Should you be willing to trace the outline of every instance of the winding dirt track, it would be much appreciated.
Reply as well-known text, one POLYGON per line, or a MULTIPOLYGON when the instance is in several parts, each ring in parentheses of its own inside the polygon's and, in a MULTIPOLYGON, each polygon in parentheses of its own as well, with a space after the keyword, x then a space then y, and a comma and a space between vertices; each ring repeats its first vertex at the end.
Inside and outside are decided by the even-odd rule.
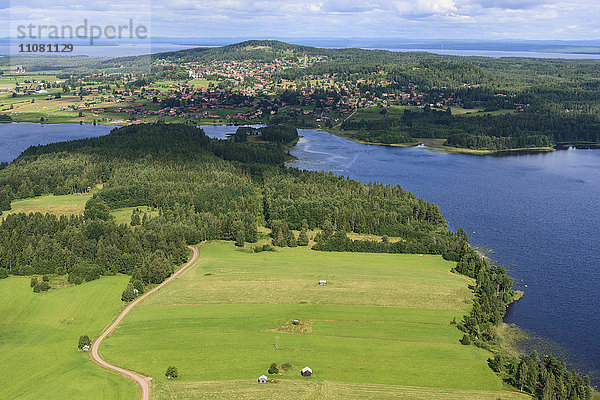
POLYGON ((149 378, 144 377, 133 372, 111 364, 102 359, 98 352, 99 347, 103 340, 121 323, 123 319, 136 305, 155 292, 186 271, 197 259, 198 255, 198 251, 195 247, 188 246, 193 252, 193 256, 191 260, 166 280, 148 292, 138 298, 134 301, 126 308, 122 312, 114 322, 109 327, 104 330, 100 336, 94 343, 91 350, 92 357, 95 362, 102 367, 118 373, 127 377, 137 383, 141 387, 140 399, 145 400, 149 400, 150 389, 149 378))

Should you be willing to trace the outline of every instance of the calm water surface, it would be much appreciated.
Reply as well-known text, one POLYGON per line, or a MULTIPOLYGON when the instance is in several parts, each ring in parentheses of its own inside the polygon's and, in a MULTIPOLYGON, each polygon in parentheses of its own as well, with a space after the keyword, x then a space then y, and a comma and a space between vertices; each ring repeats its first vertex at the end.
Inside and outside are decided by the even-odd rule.
POLYGON ((29 147, 33 145, 46 144, 63 141, 102 136, 107 134, 115 127, 100 125, 56 124, 21 123, 0 123, 0 162, 12 160, 29 147))
POLYGON ((463 155, 432 152, 422 148, 400 148, 365 145, 314 130, 303 130, 301 140, 290 152, 300 159, 287 164, 301 169, 331 171, 363 182, 378 181, 389 184, 398 184, 421 197, 438 204, 452 229, 463 227, 469 233, 471 243, 495 249, 491 257, 508 268, 510 275, 516 279, 515 287, 526 292, 525 297, 510 308, 506 321, 553 340, 568 348, 589 371, 600 370, 600 150, 571 150, 501 157, 463 155))

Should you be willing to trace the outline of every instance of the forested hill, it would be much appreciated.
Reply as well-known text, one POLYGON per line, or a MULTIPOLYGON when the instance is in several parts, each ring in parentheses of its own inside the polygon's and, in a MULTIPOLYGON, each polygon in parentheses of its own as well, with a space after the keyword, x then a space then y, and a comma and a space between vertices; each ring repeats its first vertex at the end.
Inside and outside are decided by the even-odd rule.
MULTIPOLYGON (((138 264, 145 265, 143 260, 135 260, 142 253, 147 260, 171 260, 164 265, 172 266, 180 262, 186 245, 209 239, 234 239, 241 235, 249 242, 256 240, 258 225, 276 226, 283 229, 322 228, 403 237, 402 245, 392 251, 443 254, 457 249, 455 235, 447 231, 446 223, 438 207, 400 188, 376 184, 366 185, 330 174, 293 170, 282 167, 286 152, 280 144, 239 143, 233 140, 222 141, 208 138, 201 129, 190 125, 154 124, 122 127, 103 137, 32 147, 0 171, 0 205, 3 210, 9 209, 11 200, 49 193, 60 194, 79 193, 98 185, 103 187, 88 203, 84 215, 69 218, 35 215, 9 215, 4 222, 0 242, 12 244, 0 248, 0 267, 17 274, 48 273, 58 270, 82 277, 73 269, 82 258, 99 273, 119 272, 134 273, 138 264), (159 216, 146 219, 134 229, 114 224, 110 215, 110 210, 147 205, 160 210, 159 216), (118 235, 150 235, 151 240, 137 238, 136 255, 124 248, 129 241, 118 240, 118 235), (60 239, 64 229, 75 229, 70 235, 83 241, 60 239)), ((161 281, 169 271, 164 271, 152 278, 147 275, 147 266, 142 269, 146 282, 161 281)), ((294 241, 286 240, 286 246, 294 241)))

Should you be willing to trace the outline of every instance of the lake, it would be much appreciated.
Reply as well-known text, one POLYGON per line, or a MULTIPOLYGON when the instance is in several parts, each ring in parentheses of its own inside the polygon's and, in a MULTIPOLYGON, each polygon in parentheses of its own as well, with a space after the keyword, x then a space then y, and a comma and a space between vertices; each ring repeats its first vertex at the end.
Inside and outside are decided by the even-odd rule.
POLYGON ((0 162, 11 161, 30 146, 92 137, 96 137, 108 134, 115 126, 94 125, 62 124, 17 123, 0 123, 0 162))
MULTIPOLYGON (((293 167, 310 170, 331 171, 363 182, 376 181, 401 186, 419 196, 439 205, 451 228, 465 227, 471 243, 493 249, 495 253, 490 255, 497 263, 504 265, 515 280, 515 288, 526 291, 525 297, 511 307, 505 320, 566 347, 568 357, 580 362, 579 368, 589 371, 600 370, 600 251, 600 151, 572 149, 547 153, 525 154, 499 157, 452 154, 429 151, 423 148, 406 148, 366 145, 314 130, 301 130, 303 136, 290 152, 299 159, 287 164, 293 167)), ((600 383, 595 372, 595 384, 600 383)))
MULTIPOLYGON (((600 151, 573 149, 548 153, 524 154, 499 157, 439 153, 420 148, 405 148, 365 145, 316 130, 300 130, 302 137, 290 151, 299 159, 287 164, 300 169, 329 171, 347 176, 365 183, 373 181, 400 185, 421 197, 438 204, 452 229, 463 227, 469 233, 471 243, 496 250, 491 256, 497 262, 506 266, 515 281, 515 288, 526 291, 525 297, 510 308, 506 320, 543 337, 551 339, 567 349, 566 355, 580 362, 579 367, 588 371, 600 371, 600 297, 597 292, 600 282, 600 212, 600 151)), ((108 134, 113 127, 69 124, 51 125, 12 123, 0 125, 0 161, 12 160, 22 151, 32 145, 108 134)), ((236 126, 204 126, 208 136, 222 138, 236 130, 236 126)), ((597 386, 600 382, 596 374, 594 380, 597 386)))

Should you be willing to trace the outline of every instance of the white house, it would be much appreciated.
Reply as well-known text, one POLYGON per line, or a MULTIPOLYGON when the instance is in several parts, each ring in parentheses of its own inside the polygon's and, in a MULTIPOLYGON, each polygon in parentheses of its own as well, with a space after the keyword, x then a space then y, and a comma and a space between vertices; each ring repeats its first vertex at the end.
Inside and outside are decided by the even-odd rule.
POLYGON ((312 375, 312 369, 307 366, 301 370, 301 375, 305 377, 311 377, 312 375))
POLYGON ((86 344, 87 345, 85 345, 80 349, 85 352, 86 352, 90 350, 90 346, 86 344))
POLYGON ((262 375, 258 378, 258 382, 261 383, 267 383, 268 380, 267 376, 263 375, 262 375))
POLYGON ((319 283, 319 285, 326 285, 327 281, 325 280, 320 280, 319 283))

